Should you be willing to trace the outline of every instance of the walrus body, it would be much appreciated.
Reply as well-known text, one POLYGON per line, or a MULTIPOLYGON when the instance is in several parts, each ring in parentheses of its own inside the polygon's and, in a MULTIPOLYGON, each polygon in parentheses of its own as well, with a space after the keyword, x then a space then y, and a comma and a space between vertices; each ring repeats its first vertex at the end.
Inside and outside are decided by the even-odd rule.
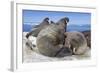
POLYGON ((82 33, 74 31, 75 32, 66 32, 65 35, 67 36, 65 40, 65 47, 70 48, 71 49, 73 54, 80 55, 84 54, 86 52, 87 46, 87 42, 84 35, 82 33))
POLYGON ((58 51, 63 47, 64 37, 65 28, 68 21, 68 18, 65 18, 61 19, 61 20, 57 22, 57 24, 52 23, 47 27, 44 29, 42 29, 38 35, 36 43, 37 43, 37 46, 40 53, 46 56, 53 57, 57 56, 58 51))
POLYGON ((49 25, 49 18, 45 18, 40 24, 33 27, 32 31, 31 31, 26 35, 27 39, 30 35, 36 37, 37 37, 38 33, 43 29, 49 25))

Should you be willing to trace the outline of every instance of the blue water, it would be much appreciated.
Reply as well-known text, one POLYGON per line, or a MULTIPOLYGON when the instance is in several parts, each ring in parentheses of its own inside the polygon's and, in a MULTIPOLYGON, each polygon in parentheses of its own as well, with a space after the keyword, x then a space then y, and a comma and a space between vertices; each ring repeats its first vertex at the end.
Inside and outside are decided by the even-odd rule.
POLYGON ((91 30, 91 25, 87 24, 88 25, 84 24, 83 25, 79 26, 81 25, 68 25, 66 30, 69 31, 82 31, 91 30))
MULTIPOLYGON (((68 25, 66 30, 69 31, 82 31, 91 30, 91 25, 87 24, 82 24, 84 25, 79 26, 81 25, 68 25)), ((30 25, 24 24, 23 27, 23 32, 27 32, 31 31, 31 30, 33 26, 34 25, 30 25)))

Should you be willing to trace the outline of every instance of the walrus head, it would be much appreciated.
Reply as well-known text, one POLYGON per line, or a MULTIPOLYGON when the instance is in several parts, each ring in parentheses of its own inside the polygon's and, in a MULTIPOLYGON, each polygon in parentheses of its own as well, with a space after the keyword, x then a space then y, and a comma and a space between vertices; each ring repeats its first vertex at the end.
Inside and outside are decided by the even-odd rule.
POLYGON ((59 21, 66 23, 64 24, 66 24, 69 22, 69 18, 67 17, 63 18, 59 21))
POLYGON ((42 21, 49 21, 49 18, 47 17, 42 21))
POLYGON ((59 25, 60 29, 61 29, 65 31, 66 31, 66 26, 69 21, 69 18, 67 17, 65 17, 61 19, 55 24, 59 25))
POLYGON ((57 22, 58 24, 62 23, 67 24, 69 22, 69 18, 67 17, 65 17, 61 19, 57 22))
POLYGON ((59 25, 63 27, 67 27, 66 26, 69 21, 69 18, 67 17, 65 17, 61 19, 56 23, 59 25))

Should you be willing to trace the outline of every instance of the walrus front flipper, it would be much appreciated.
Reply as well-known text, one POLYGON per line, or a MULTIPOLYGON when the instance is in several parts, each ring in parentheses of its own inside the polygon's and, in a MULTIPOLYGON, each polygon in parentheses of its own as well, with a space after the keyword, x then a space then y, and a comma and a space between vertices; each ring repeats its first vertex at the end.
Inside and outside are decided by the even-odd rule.
POLYGON ((31 35, 32 36, 37 37, 37 36, 40 31, 37 27, 36 29, 35 29, 31 31, 26 34, 26 38, 27 38, 31 35))
POLYGON ((71 50, 67 48, 61 48, 55 55, 55 57, 60 57, 71 56, 72 54, 72 50, 71 50))
POLYGON ((32 32, 34 31, 32 31, 26 34, 26 38, 28 38, 31 34, 32 36, 32 32))

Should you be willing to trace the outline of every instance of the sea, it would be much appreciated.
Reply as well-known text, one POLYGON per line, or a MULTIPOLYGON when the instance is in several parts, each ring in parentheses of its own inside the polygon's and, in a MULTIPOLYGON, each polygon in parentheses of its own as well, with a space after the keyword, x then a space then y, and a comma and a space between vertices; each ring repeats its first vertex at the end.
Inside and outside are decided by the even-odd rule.
MULTIPOLYGON (((75 25, 77 24, 70 24, 72 25, 67 25, 66 28, 67 28, 66 31, 80 31, 78 32, 87 31, 91 31, 91 25, 89 24, 75 25)), ((34 26, 32 25, 27 24, 23 24, 23 32, 28 32, 32 30, 32 29, 35 25, 34 26)))

